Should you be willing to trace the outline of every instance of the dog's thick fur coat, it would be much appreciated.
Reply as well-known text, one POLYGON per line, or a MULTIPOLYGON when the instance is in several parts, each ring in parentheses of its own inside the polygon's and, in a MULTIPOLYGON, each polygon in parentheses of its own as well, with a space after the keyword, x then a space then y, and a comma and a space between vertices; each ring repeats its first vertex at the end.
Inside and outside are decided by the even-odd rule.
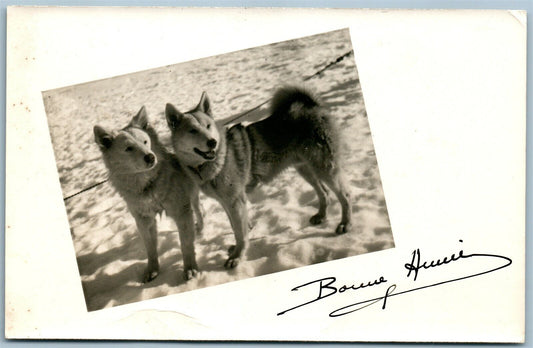
POLYGON ((180 113, 171 103, 166 106, 166 119, 172 134, 172 141, 176 156, 205 193, 219 201, 228 215, 236 238, 236 245, 230 249, 230 255, 224 266, 231 268, 237 265, 248 243, 247 201, 246 192, 251 190, 260 183, 266 183, 272 180, 285 169, 292 166, 316 191, 319 201, 319 211, 309 220, 313 224, 319 224, 326 218, 327 202, 327 194, 324 184, 334 192, 340 202, 342 210, 342 218, 336 229, 337 234, 347 233, 351 226, 351 207, 348 193, 343 182, 338 157, 338 133, 326 111, 311 94, 300 88, 287 87, 276 91, 271 103, 271 115, 265 119, 247 126, 238 125, 226 129, 214 121, 209 100, 205 92, 196 108, 186 113, 180 113))
POLYGON ((144 106, 125 128, 118 131, 109 131, 99 126, 94 127, 95 140, 101 150, 109 175, 110 182, 126 202, 129 210, 135 219, 140 234, 147 252, 148 264, 143 276, 143 282, 149 282, 159 274, 159 265, 157 247, 157 238, 156 215, 164 211, 170 217, 174 219, 178 227, 184 266, 184 278, 189 279, 195 275, 198 269, 195 258, 194 243, 195 229, 193 209, 197 220, 196 228, 201 229, 203 224, 198 201, 199 189, 174 156, 162 146, 154 129, 149 124, 144 106))

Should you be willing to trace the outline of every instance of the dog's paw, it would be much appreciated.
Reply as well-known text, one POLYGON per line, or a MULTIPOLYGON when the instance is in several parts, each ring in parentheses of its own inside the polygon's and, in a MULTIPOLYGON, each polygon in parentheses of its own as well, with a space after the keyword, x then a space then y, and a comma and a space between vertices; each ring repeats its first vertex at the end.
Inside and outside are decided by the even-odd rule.
POLYGON ((194 268, 192 268, 184 270, 184 272, 183 276, 186 281, 190 280, 194 278, 198 275, 198 270, 194 268))
POLYGON ((312 225, 316 225, 320 224, 325 221, 325 216, 320 214, 316 214, 312 216, 309 221, 312 225))
POLYGON ((337 228, 335 232, 337 235, 341 235, 346 233, 349 232, 351 228, 351 224, 346 224, 340 223, 337 228))
POLYGON ((237 246, 235 245, 231 245, 228 249, 228 258, 224 264, 225 269, 231 269, 237 267, 240 262, 243 258, 244 257, 243 253, 243 249, 241 249, 237 250, 237 246))
POLYGON ((159 272, 160 271, 156 270, 146 269, 143 276, 143 283, 147 283, 153 280, 158 276, 159 272))
POLYGON ((237 267, 239 263, 240 259, 241 258, 235 258, 231 257, 225 262, 224 267, 227 269, 231 269, 237 267))

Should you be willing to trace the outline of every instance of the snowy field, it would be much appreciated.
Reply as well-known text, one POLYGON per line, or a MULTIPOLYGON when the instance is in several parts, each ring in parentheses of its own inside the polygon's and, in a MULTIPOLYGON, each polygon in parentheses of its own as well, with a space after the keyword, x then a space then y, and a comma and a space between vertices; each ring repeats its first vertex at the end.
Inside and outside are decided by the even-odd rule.
POLYGON ((394 244, 358 75, 352 54, 320 75, 304 82, 305 78, 352 49, 348 29, 332 32, 255 48, 45 92, 43 96, 64 197, 107 178, 106 170, 93 136, 93 126, 97 124, 110 128, 123 128, 142 105, 146 106, 151 122, 167 145, 170 137, 164 117, 164 105, 170 101, 182 111, 194 107, 205 89, 210 97, 214 114, 221 119, 246 111, 269 99, 276 88, 289 84, 299 84, 316 93, 328 108, 340 127, 343 144, 341 157, 352 199, 353 231, 338 237, 333 232, 340 219, 340 205, 331 192, 327 221, 317 226, 311 226, 308 220, 316 211, 318 204, 314 190, 291 169, 283 173, 271 184, 262 186, 249 196, 249 218, 253 226, 246 260, 233 270, 224 270, 228 246, 234 244, 234 237, 225 212, 215 200, 200 195, 205 215, 204 235, 195 241, 197 258, 201 272, 197 278, 186 282, 182 278, 182 261, 177 229, 172 221, 163 216, 158 222, 158 246, 161 271, 157 279, 147 284, 140 283, 146 262, 145 250, 134 221, 121 197, 106 183, 65 201, 73 242, 88 311, 105 308, 286 270, 341 258, 392 248, 394 244))

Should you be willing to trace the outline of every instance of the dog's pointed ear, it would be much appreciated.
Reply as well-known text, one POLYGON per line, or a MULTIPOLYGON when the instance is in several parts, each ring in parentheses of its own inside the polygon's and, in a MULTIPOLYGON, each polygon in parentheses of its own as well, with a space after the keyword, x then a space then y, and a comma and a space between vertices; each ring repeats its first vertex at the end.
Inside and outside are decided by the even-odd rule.
POLYGON ((108 149, 112 146, 114 137, 113 136, 113 135, 102 127, 96 125, 93 130, 96 143, 103 149, 108 149))
POLYGON ((130 122, 130 126, 133 126, 138 127, 142 129, 146 129, 148 125, 148 119, 146 110, 145 106, 142 106, 138 113, 134 116, 130 122))
POLYGON ((204 91, 202 94, 200 101, 196 109, 197 110, 201 111, 210 116, 212 116, 210 102, 209 98, 206 92, 204 91))
POLYGON ((171 130, 175 130, 178 126, 182 119, 184 115, 171 104, 167 102, 165 109, 165 114, 167 122, 168 125, 171 130))

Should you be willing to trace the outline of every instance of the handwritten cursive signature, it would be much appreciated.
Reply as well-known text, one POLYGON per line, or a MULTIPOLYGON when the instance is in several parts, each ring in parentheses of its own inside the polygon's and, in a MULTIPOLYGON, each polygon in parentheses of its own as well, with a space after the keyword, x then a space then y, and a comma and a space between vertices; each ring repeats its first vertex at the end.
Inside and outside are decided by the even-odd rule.
MULTIPOLYGON (((392 297, 463 280, 483 275, 500 270, 509 266, 512 264, 512 260, 506 256, 491 254, 479 253, 465 254, 463 250, 441 259, 422 261, 420 249, 415 249, 412 253, 412 257, 411 262, 404 265, 407 272, 406 278, 413 276, 413 281, 416 281, 420 271, 443 266, 450 263, 472 258, 499 259, 506 262, 496 267, 485 270, 481 272, 469 274, 465 276, 449 279, 426 285, 397 292, 397 285, 393 284, 387 287, 383 295, 378 297, 350 304, 336 309, 329 314, 330 317, 338 317, 352 313, 368 307, 375 304, 382 302, 382 309, 386 308, 387 300, 392 297)), ((378 279, 356 285, 343 285, 339 286, 335 284, 337 279, 331 276, 311 281, 293 288, 291 291, 296 291, 300 289, 314 284, 318 286, 318 296, 311 300, 278 313, 278 316, 285 314, 290 311, 306 306, 334 295, 342 293, 350 290, 352 291, 374 286, 378 286, 388 282, 382 275, 378 279)))

